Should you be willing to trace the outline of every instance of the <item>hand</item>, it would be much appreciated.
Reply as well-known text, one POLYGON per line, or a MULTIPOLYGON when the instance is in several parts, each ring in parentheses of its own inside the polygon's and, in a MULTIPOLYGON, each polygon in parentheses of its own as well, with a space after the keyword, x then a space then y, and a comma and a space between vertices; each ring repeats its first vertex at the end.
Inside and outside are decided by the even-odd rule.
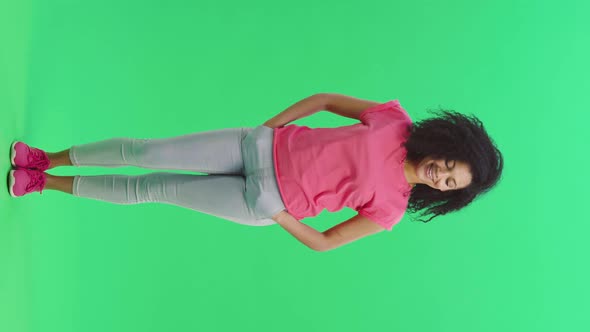
POLYGON ((271 217, 271 219, 278 223, 286 217, 290 216, 292 217, 286 210, 282 210, 282 211, 271 217))

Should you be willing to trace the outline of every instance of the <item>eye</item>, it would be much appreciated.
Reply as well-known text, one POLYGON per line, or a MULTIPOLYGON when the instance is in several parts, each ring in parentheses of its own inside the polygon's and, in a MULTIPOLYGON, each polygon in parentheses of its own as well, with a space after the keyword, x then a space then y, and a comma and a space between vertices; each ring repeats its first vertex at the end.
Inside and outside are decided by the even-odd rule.
POLYGON ((446 183, 447 187, 452 188, 456 187, 455 186, 455 182, 453 180, 453 186, 451 186, 449 180, 447 179, 446 183))
POLYGON ((455 162, 453 159, 453 165, 452 167, 448 165, 450 165, 450 164, 448 160, 445 160, 445 166, 449 169, 453 168, 455 166, 455 162))

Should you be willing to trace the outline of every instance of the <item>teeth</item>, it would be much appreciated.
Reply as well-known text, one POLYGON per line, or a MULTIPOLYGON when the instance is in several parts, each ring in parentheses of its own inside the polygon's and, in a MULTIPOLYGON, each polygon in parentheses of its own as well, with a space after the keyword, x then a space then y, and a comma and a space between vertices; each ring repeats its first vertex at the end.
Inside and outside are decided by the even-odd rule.
POLYGON ((432 164, 430 168, 430 176, 432 181, 434 182, 434 165, 432 164))

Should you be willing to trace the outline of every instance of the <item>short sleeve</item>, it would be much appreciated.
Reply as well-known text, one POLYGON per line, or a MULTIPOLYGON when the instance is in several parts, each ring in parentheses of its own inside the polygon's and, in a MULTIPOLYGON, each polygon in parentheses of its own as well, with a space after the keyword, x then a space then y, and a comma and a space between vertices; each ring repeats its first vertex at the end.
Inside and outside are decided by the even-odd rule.
POLYGON ((400 104, 398 100, 393 100, 366 109, 359 114, 359 120, 364 124, 368 125, 376 121, 391 119, 399 118, 401 116, 406 118, 407 114, 403 109, 400 104))
POLYGON ((386 208, 380 207, 376 207, 371 201, 357 210, 358 214, 363 216, 378 224, 386 229, 386 230, 391 231, 394 225, 400 221, 404 214, 405 210, 398 211, 397 209, 386 208))

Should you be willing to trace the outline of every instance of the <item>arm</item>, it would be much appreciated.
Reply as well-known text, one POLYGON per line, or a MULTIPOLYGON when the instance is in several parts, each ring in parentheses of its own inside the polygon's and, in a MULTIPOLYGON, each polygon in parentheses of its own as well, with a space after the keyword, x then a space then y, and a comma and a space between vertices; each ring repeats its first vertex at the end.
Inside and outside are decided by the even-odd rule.
POLYGON ((363 216, 357 215, 323 232, 320 232, 300 222, 286 211, 282 211, 271 218, 278 223, 278 224, 304 244, 313 250, 322 252, 334 249, 345 244, 359 239, 368 235, 376 233, 386 229, 363 216))
POLYGON ((313 114, 317 112, 325 109, 325 105, 324 94, 316 94, 306 98, 292 105, 280 113, 264 123, 264 125, 273 128, 281 127, 291 122, 296 120, 313 114))
POLYGON ((321 251, 324 246, 324 234, 307 225, 302 223, 286 211, 284 210, 271 218, 278 223, 278 224, 302 243, 311 249, 317 251, 321 251))
POLYGON ((351 218, 334 226, 331 228, 323 232, 326 238, 326 247, 328 251, 353 241, 355 241, 367 236, 373 234, 386 230, 385 228, 364 216, 357 214, 351 218))
POLYGON ((330 112, 345 117, 359 120, 359 115, 365 110, 371 107, 381 104, 382 103, 357 98, 350 96, 334 93, 322 93, 323 98, 325 101, 325 109, 330 112))
POLYGON ((274 117, 264 123, 265 126, 272 128, 281 127, 293 121, 313 114, 321 110, 326 110, 338 115, 359 120, 359 114, 366 109, 380 104, 379 102, 371 101, 357 98, 341 94, 333 93, 318 93, 304 99, 294 104, 274 117))

